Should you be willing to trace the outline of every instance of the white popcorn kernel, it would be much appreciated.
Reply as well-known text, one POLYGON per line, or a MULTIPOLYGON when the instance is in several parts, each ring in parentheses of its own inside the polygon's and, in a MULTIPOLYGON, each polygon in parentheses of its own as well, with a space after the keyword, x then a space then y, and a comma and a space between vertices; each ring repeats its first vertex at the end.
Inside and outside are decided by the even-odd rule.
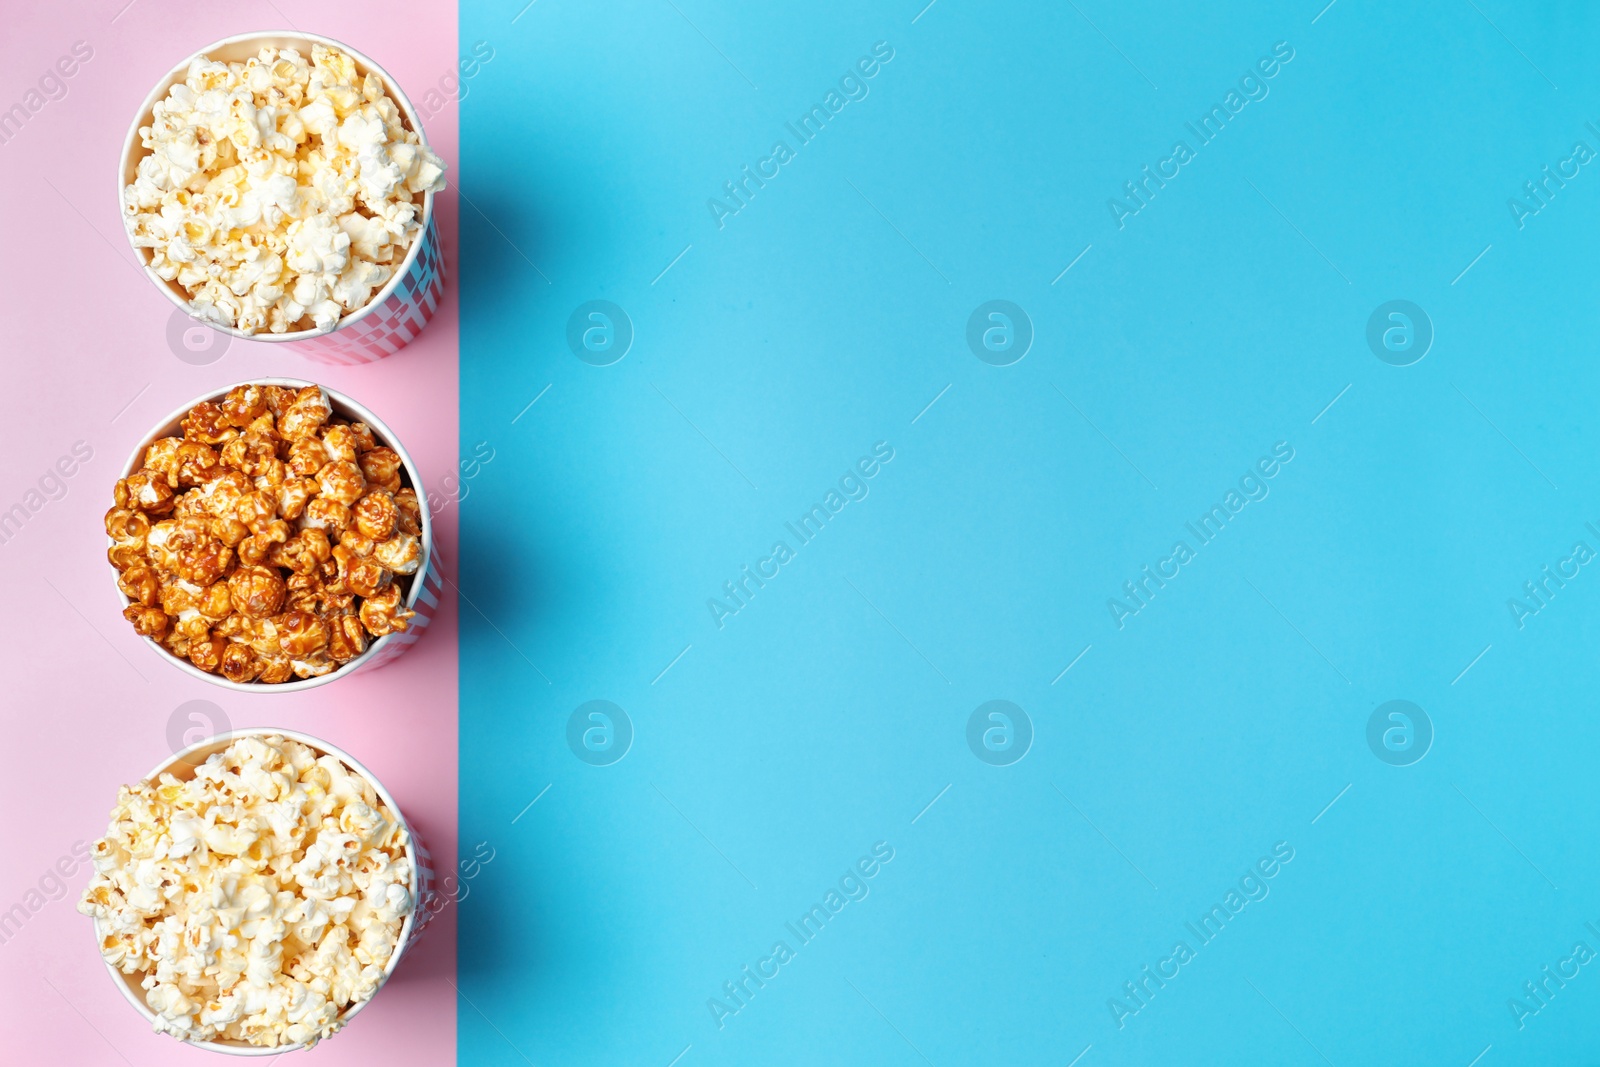
POLYGON ((365 305, 373 292, 387 283, 393 272, 389 267, 372 262, 355 259, 339 277, 331 288, 331 296, 343 309, 356 310, 365 305))
POLYGON ((421 549, 419 539, 413 535, 401 533, 389 540, 378 544, 373 551, 374 558, 387 569, 397 574, 406 575, 414 574, 419 568, 421 560, 421 549))

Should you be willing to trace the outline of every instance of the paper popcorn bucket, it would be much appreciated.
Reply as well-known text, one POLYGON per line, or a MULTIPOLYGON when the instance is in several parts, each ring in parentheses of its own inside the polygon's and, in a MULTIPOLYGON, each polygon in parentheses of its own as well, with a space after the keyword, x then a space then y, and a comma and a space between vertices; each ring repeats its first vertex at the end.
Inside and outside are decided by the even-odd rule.
MULTIPOLYGON (((195 316, 181 287, 160 277, 150 266, 151 249, 133 248, 146 274, 175 306, 209 328, 250 340, 282 344, 318 363, 344 365, 374 362, 401 349, 420 334, 438 306, 444 287, 444 262, 434 214, 435 193, 425 192, 421 214, 422 230, 386 284, 361 308, 344 315, 331 330, 303 330, 276 334, 264 330, 251 335, 195 316)), ((330 38, 294 31, 273 31, 235 35, 206 46, 176 65, 152 90, 133 120, 123 146, 117 193, 120 217, 125 217, 121 206, 123 188, 134 180, 139 160, 147 154, 140 143, 139 128, 151 123, 154 107, 173 85, 184 80, 191 60, 203 55, 219 61, 238 62, 254 56, 263 46, 296 48, 308 57, 313 43, 335 48, 351 56, 360 71, 375 74, 401 111, 407 127, 427 142, 419 116, 397 82, 377 64, 358 51, 330 38)))
MULTIPOLYGON (((238 738, 277 735, 303 744, 323 754, 334 756, 355 773, 370 783, 385 806, 405 825, 410 841, 412 910, 403 923, 374 998, 395 971, 407 950, 413 945, 434 913, 435 876, 427 850, 391 794, 373 774, 346 752, 320 739, 290 730, 256 728, 231 731, 202 740, 159 764, 143 780, 153 781, 166 772, 182 780, 192 779, 195 769, 211 755, 221 751, 238 738)), ((275 1056, 307 1047, 303 1044, 286 1044, 273 1047, 260 1047, 237 1041, 183 1041, 192 1047, 243 1057, 275 1056)), ((154 1027, 157 1015, 147 1004, 137 975, 126 975, 108 962, 104 965, 127 1001, 154 1027)), ((351 1005, 340 1017, 346 1024, 370 1002, 372 998, 351 1005)), ((98 919, 94 922, 98 946, 103 937, 98 919)))
MULTIPOLYGON (((375 638, 361 655, 323 675, 274 684, 233 682, 217 674, 203 671, 188 660, 173 655, 149 637, 142 638, 161 659, 211 684, 246 693, 302 691, 389 663, 411 647, 424 634, 439 603, 443 585, 434 546, 430 511, 419 470, 397 436, 374 413, 345 395, 323 386, 335 415, 367 424, 380 444, 389 446, 400 456, 406 482, 417 492, 420 504, 420 563, 403 601, 405 608, 416 613, 407 630, 375 638)), ((277 385, 299 390, 317 383, 292 378, 258 378, 209 392, 182 405, 144 436, 127 461, 118 477, 123 479, 140 469, 147 448, 159 438, 181 435, 180 423, 191 408, 204 401, 219 401, 236 385, 277 385)), ((122 608, 133 602, 114 583, 113 587, 122 608)))

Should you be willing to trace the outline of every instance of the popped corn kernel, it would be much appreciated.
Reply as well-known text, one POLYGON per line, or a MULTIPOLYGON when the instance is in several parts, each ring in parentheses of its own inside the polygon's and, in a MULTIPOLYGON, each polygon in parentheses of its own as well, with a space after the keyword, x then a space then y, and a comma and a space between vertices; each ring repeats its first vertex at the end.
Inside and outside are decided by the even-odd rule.
POLYGON ((283 603, 286 588, 284 579, 276 569, 257 565, 246 565, 238 568, 228 579, 227 587, 233 607, 244 615, 253 618, 267 618, 277 613, 283 603))
POLYGON ((363 535, 376 541, 387 540, 393 533, 399 518, 399 511, 393 495, 385 489, 375 488, 367 492, 355 505, 353 512, 357 528, 363 535))
POLYGON ((359 467, 354 462, 334 461, 324 466, 317 476, 321 496, 348 507, 356 502, 366 490, 366 481, 359 467))
POLYGON ((370 483, 393 492, 399 491, 401 462, 398 453, 387 447, 379 447, 361 454, 359 464, 363 477, 370 483))
POLYGON ((361 620, 367 631, 375 636, 408 630, 409 621, 416 613, 401 608, 398 587, 392 587, 365 599, 360 609, 361 620))

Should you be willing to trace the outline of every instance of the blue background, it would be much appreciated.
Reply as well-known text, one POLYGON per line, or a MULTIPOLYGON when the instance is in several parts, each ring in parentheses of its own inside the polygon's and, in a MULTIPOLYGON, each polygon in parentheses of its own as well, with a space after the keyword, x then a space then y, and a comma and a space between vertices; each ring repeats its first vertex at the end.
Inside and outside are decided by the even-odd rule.
POLYGON ((463 1064, 900 1064, 1534 1064, 1597 1058, 1600 965, 1588 965, 1520 1028, 1506 1002, 1600 926, 1595 698, 1600 577, 1586 567, 1519 629, 1506 603, 1600 524, 1593 331, 1600 168, 1590 163, 1519 230, 1506 202, 1600 123, 1599 16, 1486 0, 1408 5, 1069 3, 734 4, 713 0, 465 3, 460 39, 496 50, 463 99, 463 451, 494 449, 462 499, 462 842, 496 849, 462 903, 460 1047, 463 1064), (1105 605, 1282 440, 1295 451, 1269 487, 1119 631, 1105 605), (705 604, 771 545, 879 440, 895 458, 722 629, 705 604), (1280 41, 1295 58, 1121 230, 1105 203, 1171 146, 1280 41), (705 204, 780 139, 879 40, 895 52, 856 100, 720 228, 705 204), (1420 304, 1436 334, 1420 363, 1391 367, 1366 345, 1367 318, 1392 298, 1420 304), (1021 362, 996 368, 967 348, 967 317, 991 298, 1025 308, 1035 339, 1021 362), (991 698, 1023 707, 1036 734, 1020 763, 992 767, 967 747, 967 718, 991 698), (1420 763, 1391 767, 1367 746, 1367 718, 1392 698, 1421 705, 1436 735, 1420 763), (568 316, 592 299, 624 308, 635 338, 619 363, 590 366, 567 346, 568 316), (625 759, 593 767, 568 747, 568 717, 597 698, 623 707, 635 733, 625 759), (880 840, 895 856, 809 945, 784 930, 880 840), (1185 931, 1280 841, 1295 856, 1209 946, 1185 931), (1182 938, 1198 954, 1119 1029, 1106 1002, 1182 938), (720 1030, 706 1003, 782 938, 797 954, 720 1030))

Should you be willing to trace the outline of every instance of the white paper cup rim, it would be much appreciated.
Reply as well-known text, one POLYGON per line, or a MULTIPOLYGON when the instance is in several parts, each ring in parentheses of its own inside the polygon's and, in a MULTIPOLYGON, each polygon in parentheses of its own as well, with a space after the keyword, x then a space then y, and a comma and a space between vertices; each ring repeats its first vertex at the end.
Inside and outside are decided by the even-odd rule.
MULTIPOLYGON (((419 564, 404 602, 405 610, 414 610, 423 593, 427 569, 434 564, 431 517, 419 469, 392 430, 367 408, 340 392, 307 380, 278 377, 251 378, 201 395, 172 411, 143 438, 132 453, 118 478, 126 478, 141 468, 146 451, 153 442, 169 434, 189 411, 199 403, 219 400, 234 388, 247 385, 272 385, 298 389, 316 385, 328 395, 334 413, 364 422, 382 444, 396 451, 419 499, 421 532, 419 564)), ((351 674, 377 657, 378 652, 405 635, 393 632, 374 639, 362 654, 323 675, 274 684, 233 682, 216 673, 203 671, 190 661, 172 654, 150 637, 142 638, 161 658, 208 683, 242 693, 296 692, 324 685, 351 674)), ((134 602, 113 585, 124 608, 134 602)))
MULTIPOLYGON (((145 99, 130 126, 120 158, 117 192, 118 215, 131 247, 133 238, 127 231, 122 195, 143 154, 138 130, 150 121, 155 104, 164 98, 172 85, 182 80, 191 62, 199 56, 209 56, 220 50, 249 46, 298 47, 309 53, 311 44, 322 44, 348 54, 361 70, 376 74, 384 84, 385 91, 398 105, 408 127, 426 144, 427 138, 419 115, 396 80, 376 62, 354 48, 328 37, 296 30, 256 31, 225 37, 194 52, 167 73, 145 99)), ((430 190, 424 194, 419 234, 384 286, 375 292, 364 306, 341 317, 331 328, 274 333, 264 330, 251 334, 198 316, 170 282, 160 277, 150 265, 150 249, 132 247, 143 272, 172 303, 202 325, 243 339, 271 343, 301 341, 327 336, 357 322, 379 308, 396 290, 421 252, 423 233, 431 223, 436 195, 430 190)))
MULTIPOLYGON (((332 755, 372 785, 380 800, 406 828, 408 836, 407 855, 411 862, 410 890, 413 904, 402 925, 378 986, 371 997, 353 1004, 340 1015, 341 1025, 345 1025, 376 997, 396 969, 410 943, 419 912, 427 905, 421 898, 422 877, 416 835, 393 796, 365 766, 342 749, 318 738, 293 730, 269 728, 245 728, 214 735, 191 745, 158 764, 142 781, 154 782, 161 774, 188 767, 187 780, 206 757, 241 738, 277 736, 296 741, 327 755, 332 755)), ((307 1048, 304 1042, 267 1047, 232 1041, 192 1041, 174 1038, 193 1047, 235 1056, 272 1056, 307 1048)), ((102 962, 124 996, 153 1026, 157 1016, 135 989, 136 978, 121 971, 102 957, 102 962)), ((101 939, 100 922, 97 918, 94 923, 98 945, 101 939)))

